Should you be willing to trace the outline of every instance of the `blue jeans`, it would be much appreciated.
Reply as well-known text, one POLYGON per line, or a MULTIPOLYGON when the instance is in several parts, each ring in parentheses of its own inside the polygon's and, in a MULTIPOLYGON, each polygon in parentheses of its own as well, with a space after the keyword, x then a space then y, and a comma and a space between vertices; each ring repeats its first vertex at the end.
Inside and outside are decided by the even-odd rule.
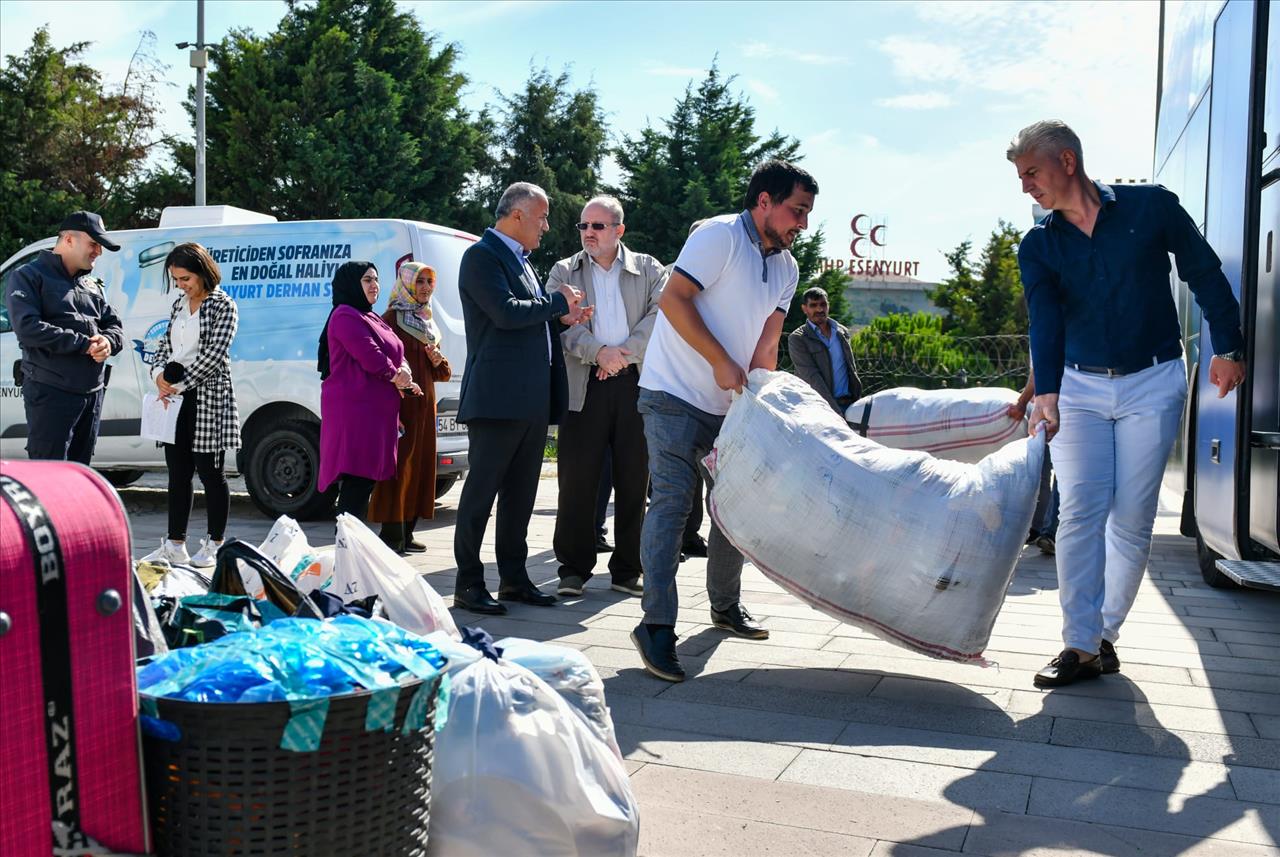
POLYGON ((1060 500, 1059 490, 1056 477, 1054 478, 1050 450, 1047 445, 1036 507, 1032 521, 1032 530, 1035 535, 1055 537, 1058 524, 1058 511, 1060 500))
MULTIPOLYGON (((675 625, 678 609, 676 577, 686 522, 694 503, 701 502, 698 473, 711 482, 700 462, 711 450, 724 418, 700 410, 677 397, 663 392, 640 389, 637 409, 642 413, 649 456, 649 470, 652 493, 641 536, 641 560, 644 571, 643 621, 647 624, 675 625)), ((712 520, 708 545, 707 588, 713 610, 725 611, 739 602, 743 558, 712 520)))

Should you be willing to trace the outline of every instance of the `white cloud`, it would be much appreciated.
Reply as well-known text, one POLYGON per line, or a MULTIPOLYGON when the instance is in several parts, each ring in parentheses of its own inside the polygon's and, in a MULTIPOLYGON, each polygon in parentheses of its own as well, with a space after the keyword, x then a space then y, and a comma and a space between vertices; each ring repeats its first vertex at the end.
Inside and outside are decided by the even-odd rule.
POLYGON ((877 46, 883 52, 889 55, 895 72, 898 76, 917 81, 928 82, 953 80, 964 72, 966 67, 964 51, 959 45, 948 45, 929 40, 893 35, 881 40, 877 46))
POLYGON ((437 31, 447 31, 448 37, 452 40, 456 31, 463 30, 469 26, 482 25, 497 19, 543 12, 551 7, 559 4, 550 0, 492 0, 464 3, 436 0, 399 0, 398 5, 414 13, 426 29, 437 31))
POLYGON ((645 73, 654 76, 696 78, 704 76, 707 72, 706 68, 660 64, 650 64, 644 68, 645 73))
POLYGON ((746 85, 751 91, 767 102, 776 102, 779 98, 779 93, 777 89, 762 81, 755 79, 746 79, 746 85))
POLYGON ((943 108, 951 106, 953 102, 950 96, 940 92, 922 92, 877 99, 875 103, 879 106, 893 109, 916 110, 926 110, 943 108))
POLYGON ((828 66, 849 64, 849 59, 843 56, 793 50, 788 48, 777 48, 762 42, 750 42, 742 46, 741 50, 744 56, 750 59, 784 59, 809 65, 828 66))

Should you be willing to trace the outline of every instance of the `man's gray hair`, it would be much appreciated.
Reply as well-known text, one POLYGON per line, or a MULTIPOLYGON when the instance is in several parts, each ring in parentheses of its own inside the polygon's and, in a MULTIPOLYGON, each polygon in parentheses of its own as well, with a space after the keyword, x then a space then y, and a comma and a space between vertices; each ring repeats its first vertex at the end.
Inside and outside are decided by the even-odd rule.
POLYGON ((589 206, 596 205, 605 208, 612 216, 616 224, 620 224, 624 223, 624 210, 620 201, 616 198, 609 195, 599 195, 590 199, 583 207, 584 212, 589 206))
POLYGON ((535 184, 527 182, 517 182, 510 185, 503 193, 496 207, 495 216, 498 221, 507 217, 517 208, 523 209, 530 200, 536 199, 547 200, 548 196, 544 190, 535 184))
POLYGON ((1020 130, 1011 142, 1006 154, 1007 159, 1011 162, 1031 152, 1038 152, 1055 158, 1067 149, 1073 151, 1079 165, 1083 166, 1083 154, 1080 139, 1070 127, 1060 120, 1042 120, 1020 130))

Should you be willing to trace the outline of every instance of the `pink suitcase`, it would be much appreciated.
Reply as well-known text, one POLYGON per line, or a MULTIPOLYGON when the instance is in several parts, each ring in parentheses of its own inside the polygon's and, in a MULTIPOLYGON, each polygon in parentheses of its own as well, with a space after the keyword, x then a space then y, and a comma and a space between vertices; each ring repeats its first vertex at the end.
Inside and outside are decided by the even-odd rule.
POLYGON ((5 461, 0 462, 0 677, 0 856, 19 857, 148 852, 150 840, 142 789, 133 628, 130 604, 132 572, 128 523, 117 494, 99 475, 78 463, 5 461))

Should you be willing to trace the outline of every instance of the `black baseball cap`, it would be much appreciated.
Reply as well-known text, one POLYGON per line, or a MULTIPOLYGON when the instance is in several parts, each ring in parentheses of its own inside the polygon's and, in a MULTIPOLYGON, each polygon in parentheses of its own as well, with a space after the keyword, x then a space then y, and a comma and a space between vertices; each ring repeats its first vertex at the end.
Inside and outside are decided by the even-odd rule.
POLYGON ((121 247, 106 236, 106 228, 102 219, 97 213, 81 210, 72 213, 63 221, 58 231, 78 231, 87 233, 104 248, 111 251, 118 251, 121 247))

